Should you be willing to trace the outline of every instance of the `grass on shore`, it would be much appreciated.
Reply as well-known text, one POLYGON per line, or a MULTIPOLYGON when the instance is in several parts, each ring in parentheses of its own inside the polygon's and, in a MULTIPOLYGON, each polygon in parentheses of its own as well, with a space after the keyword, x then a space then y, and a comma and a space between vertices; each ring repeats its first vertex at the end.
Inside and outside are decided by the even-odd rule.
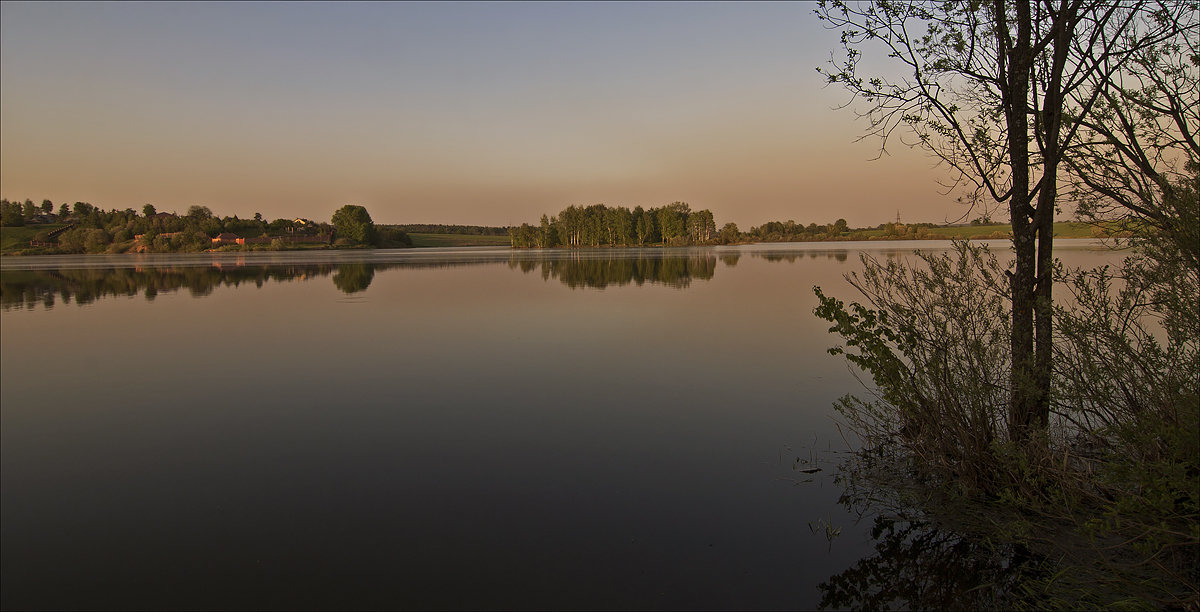
POLYGON ((511 246, 511 239, 507 236, 480 235, 411 233, 408 236, 412 239, 413 247, 454 247, 477 246, 511 246))
POLYGON ((8 226, 0 227, 0 251, 10 251, 28 248, 28 243, 39 233, 60 228, 66 225, 62 223, 21 226, 8 226))

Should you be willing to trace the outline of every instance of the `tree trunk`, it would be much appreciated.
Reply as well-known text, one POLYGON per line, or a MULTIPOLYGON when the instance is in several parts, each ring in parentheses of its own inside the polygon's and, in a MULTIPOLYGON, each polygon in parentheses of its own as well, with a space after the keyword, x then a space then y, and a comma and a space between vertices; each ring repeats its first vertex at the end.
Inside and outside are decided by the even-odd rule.
POLYGON ((1009 433, 1011 441, 1022 443, 1028 439, 1031 421, 1039 399, 1037 388, 1037 365, 1034 353, 1034 316, 1037 264, 1035 240, 1038 228, 1032 223, 1030 185, 1028 105, 1030 86, 1032 19, 1029 4, 1023 0, 1016 1, 1017 37, 1015 41, 1010 38, 1004 1, 996 0, 998 58, 1000 63, 998 74, 1003 75, 1005 82, 1001 84, 1002 100, 1008 132, 1009 156, 1012 172, 1010 215, 1015 253, 1015 270, 1010 276, 1012 299, 1011 357, 1012 367, 1010 380, 1009 433))
POLYGON ((1048 427, 1053 354, 1052 295, 1054 276, 1053 240, 1055 205, 1057 193, 1057 172, 1062 156, 1060 143, 1063 99, 1062 81, 1071 39, 1077 20, 1076 12, 1078 5, 1062 1, 1054 18, 1053 60, 1043 94, 1043 107, 1035 128, 1042 141, 1043 173, 1034 220, 1038 237, 1035 306, 1035 402, 1032 423, 1044 431, 1048 427))

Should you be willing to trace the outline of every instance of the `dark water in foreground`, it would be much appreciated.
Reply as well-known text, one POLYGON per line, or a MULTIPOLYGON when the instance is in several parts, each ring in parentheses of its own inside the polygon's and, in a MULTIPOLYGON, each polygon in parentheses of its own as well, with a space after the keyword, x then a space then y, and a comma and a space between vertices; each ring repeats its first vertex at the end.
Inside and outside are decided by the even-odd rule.
MULTIPOLYGON (((723 249, 520 252, 496 249, 153 256, 5 258, 2 263, 0 358, 3 608, 813 608, 823 598, 819 585, 860 566, 878 549, 867 522, 841 505, 832 470, 845 443, 833 422, 832 401, 860 388, 842 361, 824 352, 836 341, 813 315, 812 285, 854 299, 840 276, 856 267, 860 248, 882 254, 945 246, 934 243, 752 246, 723 249)), ((1108 253, 1058 247, 1061 258, 1074 264, 1117 261, 1108 253)))

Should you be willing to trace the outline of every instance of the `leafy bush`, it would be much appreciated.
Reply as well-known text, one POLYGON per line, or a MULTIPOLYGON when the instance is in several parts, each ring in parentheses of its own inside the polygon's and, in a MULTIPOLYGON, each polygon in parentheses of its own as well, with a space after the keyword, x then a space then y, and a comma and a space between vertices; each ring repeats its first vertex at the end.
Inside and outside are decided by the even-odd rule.
MULTIPOLYGON (((1177 606, 1196 597, 1200 573, 1200 267, 1188 252, 1155 234, 1134 242, 1140 247, 1118 270, 1058 270, 1057 281, 1070 290, 1069 299, 1055 305, 1056 328, 1051 419, 1035 444, 1016 446, 1006 439, 1009 372, 1008 331, 1010 323, 1003 271, 985 247, 958 242, 949 254, 919 254, 920 266, 863 257, 864 270, 847 277, 869 302, 845 304, 814 288, 820 302, 815 314, 831 322, 845 344, 832 349, 872 376, 874 399, 843 398, 837 408, 863 443, 862 454, 906 465, 919 481, 967 500, 1009 507, 1030 522, 1073 524, 1078 536, 1115 538, 1116 545, 1091 549, 1101 571, 1150 602, 1177 606)), ((1030 525, 1016 530, 1009 525, 1005 537, 1027 538, 1038 530, 1030 525)))
POLYGON ((895 443, 894 450, 919 460, 926 476, 941 478, 967 488, 994 493, 1000 484, 994 481, 994 446, 1007 430, 1008 374, 1009 369, 1007 299, 999 280, 1004 276, 994 256, 984 248, 957 241, 953 253, 917 253, 924 265, 911 267, 893 258, 882 262, 864 254, 862 273, 852 273, 847 280, 868 298, 871 308, 853 302, 849 307, 814 288, 820 302, 815 314, 836 324, 829 330, 843 335, 846 346, 831 349, 872 375, 877 399, 868 402, 848 395, 837 407, 868 448, 880 451, 895 443))
POLYGON ((336 211, 332 219, 332 224, 336 233, 339 237, 339 241, 346 239, 354 243, 375 244, 378 238, 374 224, 368 212, 364 207, 356 205, 346 205, 336 211))

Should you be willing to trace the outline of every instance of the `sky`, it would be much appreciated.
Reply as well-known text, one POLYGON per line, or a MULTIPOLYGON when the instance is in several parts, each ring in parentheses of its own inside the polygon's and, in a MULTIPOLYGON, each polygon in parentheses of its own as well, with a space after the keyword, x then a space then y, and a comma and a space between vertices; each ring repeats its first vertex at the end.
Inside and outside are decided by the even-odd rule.
POLYGON ((735 221, 743 231, 770 220, 827 223, 843 217, 853 226, 875 225, 901 216, 905 222, 958 220, 966 211, 938 182, 950 176, 924 153, 893 145, 879 160, 878 140, 857 141, 866 127, 851 109, 835 110, 850 97, 816 73, 837 46, 837 33, 823 29, 810 3, 473 2, 4 3, 0 4, 0 196, 13 200, 85 201, 104 208, 135 208, 151 202, 161 211, 185 212, 190 205, 206 205, 219 215, 329 219, 342 204, 363 204, 377 223, 521 224, 572 205, 659 206, 679 200, 713 212, 718 225, 735 221))

